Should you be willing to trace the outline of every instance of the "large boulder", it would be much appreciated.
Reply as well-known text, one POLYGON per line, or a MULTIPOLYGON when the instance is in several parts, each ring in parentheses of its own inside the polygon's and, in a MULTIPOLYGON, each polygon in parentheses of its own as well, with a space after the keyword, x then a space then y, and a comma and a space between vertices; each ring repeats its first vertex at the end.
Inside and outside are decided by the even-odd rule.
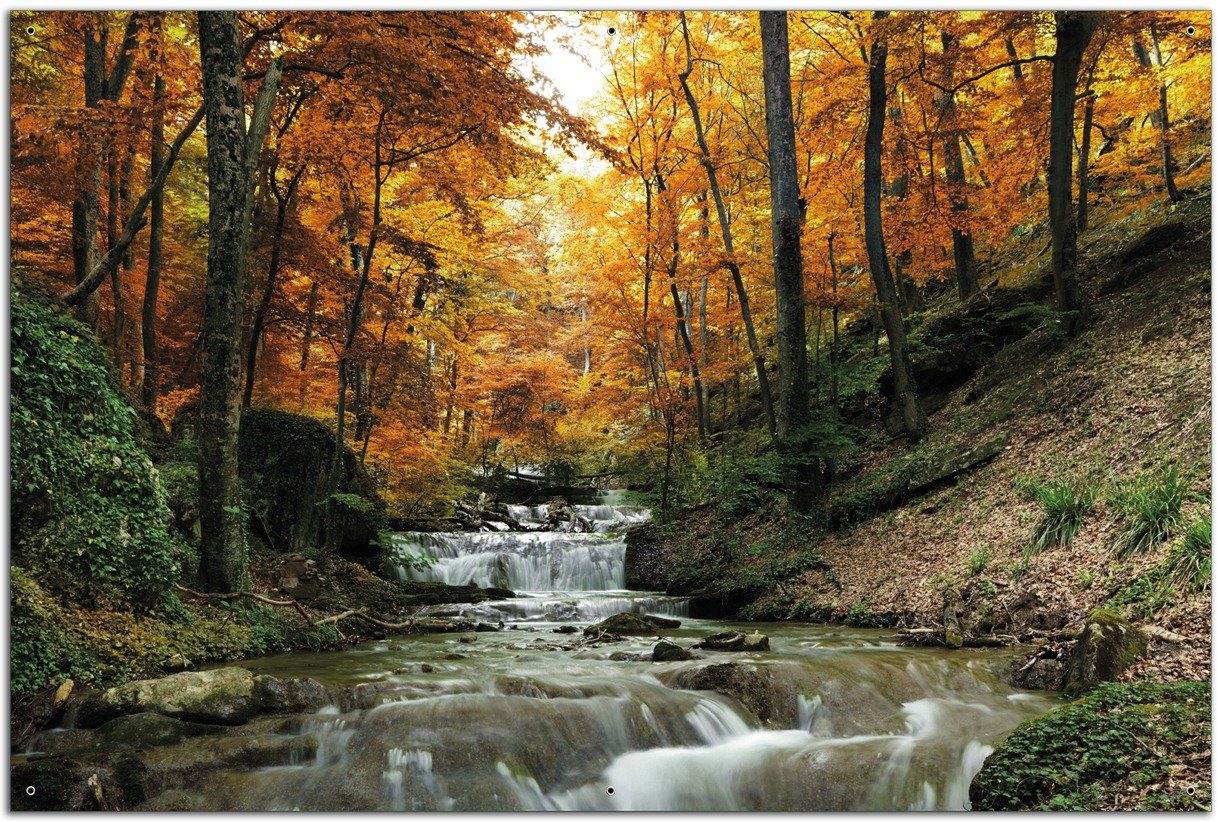
POLYGON ((249 670, 237 666, 197 672, 183 672, 159 679, 135 681, 106 690, 85 701, 77 720, 84 726, 94 726, 114 717, 143 712, 149 712, 196 722, 226 725, 240 725, 252 718, 261 709, 261 697, 256 688, 255 679, 249 670))
MULTIPOLYGON (((283 553, 310 553, 323 544, 330 476, 334 450, 334 434, 326 424, 307 417, 275 410, 253 410, 243 413, 239 431, 238 458, 244 496, 252 511, 251 527, 273 550, 283 553)), ((368 559, 378 554, 377 533, 386 526, 385 503, 378 497, 373 483, 350 449, 345 448, 337 506, 340 513, 340 553, 368 559)))
POLYGON ((1096 609, 1089 616, 1070 657, 1064 685, 1065 693, 1078 696, 1102 682, 1114 681, 1129 667, 1146 653, 1149 638, 1139 628, 1117 613, 1103 609, 1096 609))
POLYGON ((675 683, 677 687, 689 690, 705 690, 720 693, 737 701, 764 723, 779 717, 779 708, 773 697, 774 690, 771 673, 765 668, 737 663, 723 663, 685 670, 680 674, 675 683))
POLYGON ((640 635, 654 635, 661 631, 679 628, 681 621, 652 615, 627 612, 622 612, 584 629, 584 633, 588 635, 596 635, 600 633, 607 633, 621 636, 640 635))

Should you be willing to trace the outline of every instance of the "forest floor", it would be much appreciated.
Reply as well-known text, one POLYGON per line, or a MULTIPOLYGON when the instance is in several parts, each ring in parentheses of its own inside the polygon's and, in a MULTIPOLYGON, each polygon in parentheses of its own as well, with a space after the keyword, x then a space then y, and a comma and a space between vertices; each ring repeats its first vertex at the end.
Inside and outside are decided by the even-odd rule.
MULTIPOLYGON (((1187 638, 1182 644, 1153 643, 1151 653, 1125 674, 1125 679, 1208 679, 1210 667, 1210 594, 1152 585, 1179 535, 1146 553, 1119 560, 1112 546, 1118 530, 1110 500, 1138 477, 1172 464, 1190 483, 1182 513, 1185 524, 1210 511, 1210 266, 1209 189, 1167 213, 1146 213, 1087 233, 1083 246, 1084 290, 1092 311, 1089 328, 1077 338, 1059 341, 1046 326, 1003 348, 930 416, 930 435, 915 451, 927 454, 957 454, 1009 435, 997 458, 941 487, 851 526, 829 533, 812 529, 800 534, 780 526, 781 506, 775 503, 730 524, 714 507, 687 512, 677 556, 711 533, 723 544, 750 545, 772 540, 784 529, 790 552, 819 558, 808 569, 773 584, 743 609, 745 614, 773 618, 809 618, 883 625, 941 625, 947 592, 971 585, 997 595, 1034 594, 1042 609, 1059 612, 1066 629, 1080 628, 1090 610, 1103 604, 1187 638), (1045 484, 1067 480, 1095 492, 1096 499, 1071 545, 1047 549, 1025 560, 1041 510, 1024 490, 1031 482, 1045 484)), ((898 437, 859 456, 852 478, 833 487, 830 503, 865 495, 915 457, 898 437)), ((1036 264, 1001 272, 1001 285, 1021 285, 1040 275, 1036 264)))

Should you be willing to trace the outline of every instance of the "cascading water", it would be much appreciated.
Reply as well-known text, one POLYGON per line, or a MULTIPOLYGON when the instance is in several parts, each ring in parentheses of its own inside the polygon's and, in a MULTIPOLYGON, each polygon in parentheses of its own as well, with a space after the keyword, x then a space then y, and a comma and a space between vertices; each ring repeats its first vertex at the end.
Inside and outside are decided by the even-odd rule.
MULTIPOLYGON (((644 520, 648 512, 608 505, 578 508, 579 515, 599 524, 596 533, 403 534, 398 554, 430 557, 426 570, 403 561, 402 573, 420 579, 509 587, 519 594, 513 600, 431 608, 432 613, 507 624, 493 633, 412 635, 322 654, 292 654, 246 662, 257 673, 313 677, 336 691, 336 705, 303 717, 259 719, 242 729, 234 744, 259 745, 258 766, 220 747, 213 768, 200 768, 199 741, 152 748, 143 754, 170 787, 151 794, 140 810, 686 810, 955 810, 967 807, 969 783, 994 745, 1023 719, 1051 707, 1050 696, 1017 692, 1001 680, 1004 652, 900 648, 883 631, 790 624, 748 625, 686 619, 669 637, 685 645, 718 630, 761 630, 772 638, 768 653, 711 653, 708 658, 666 663, 650 662, 651 636, 593 647, 553 632, 566 624, 585 624, 624 610, 684 616, 682 599, 624 590, 624 540, 615 524, 644 520), (729 695, 684 687, 700 669, 729 661, 758 673, 750 700, 765 722, 729 695), (282 761, 266 762, 283 747, 282 761)), ((547 512, 522 508, 512 513, 540 522, 547 512)))

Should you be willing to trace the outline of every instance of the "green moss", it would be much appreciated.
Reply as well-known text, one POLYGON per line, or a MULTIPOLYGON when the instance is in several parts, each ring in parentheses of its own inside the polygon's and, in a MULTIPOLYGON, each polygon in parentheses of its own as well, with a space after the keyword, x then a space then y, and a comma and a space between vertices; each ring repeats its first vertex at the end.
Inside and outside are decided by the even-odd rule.
POLYGON ((1024 722, 988 759, 971 784, 972 810, 1020 811, 1025 810, 1095 811, 1112 809, 1120 796, 1127 810, 1205 810, 1210 806, 1211 786, 1208 755, 1211 733, 1209 684, 1202 681, 1170 684, 1106 684, 1063 708, 1024 722))
POLYGON ((1102 682, 1114 680, 1145 654, 1148 644, 1146 636, 1132 623, 1114 611, 1098 608, 1090 613, 1069 661, 1065 689, 1069 695, 1077 695, 1102 682))
POLYGON ((129 601, 147 609, 165 606, 178 572, 175 541, 167 527, 169 516, 163 493, 151 463, 136 436, 136 416, 113 373, 111 363, 95 337, 62 309, 54 297, 15 277, 11 293, 12 347, 11 386, 11 509, 13 513, 13 561, 50 590, 93 603, 129 601))

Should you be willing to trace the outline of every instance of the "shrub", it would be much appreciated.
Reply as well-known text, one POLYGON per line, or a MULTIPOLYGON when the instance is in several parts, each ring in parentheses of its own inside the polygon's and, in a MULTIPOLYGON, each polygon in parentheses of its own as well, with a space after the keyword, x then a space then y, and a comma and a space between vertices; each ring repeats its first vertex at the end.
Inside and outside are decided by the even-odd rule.
POLYGON ((987 568, 991 558, 991 549, 988 545, 984 545, 972 552, 968 560, 969 572, 972 577, 977 576, 987 568))
POLYGON ((1121 527, 1113 542, 1113 549, 1117 556, 1123 558, 1139 553, 1144 553, 1159 546, 1170 536, 1181 521, 1181 510, 1188 488, 1188 481, 1180 475, 1176 467, 1170 466, 1155 474, 1139 475, 1129 485, 1119 487, 1110 500, 1115 520, 1121 527))
POLYGON ((1026 490, 1043 510, 1043 515, 1033 531, 1032 540, 1027 552, 1027 558, 1050 547, 1064 547, 1069 545, 1080 529, 1085 518, 1094 505, 1097 493, 1092 487, 1078 483, 1062 481, 1046 485, 1035 483, 1028 484, 1026 490))
POLYGON ((754 513, 771 501, 780 497, 782 488, 779 461, 775 453, 771 451, 758 456, 722 460, 719 465, 720 473, 713 481, 716 498, 720 501, 719 512, 724 520, 731 521, 754 513))
POLYGON ((1167 579, 1172 584, 1191 591, 1203 591, 1207 589, 1211 580, 1211 521, 1209 516, 1202 516, 1189 526, 1181 539, 1168 557, 1165 566, 1167 579))

